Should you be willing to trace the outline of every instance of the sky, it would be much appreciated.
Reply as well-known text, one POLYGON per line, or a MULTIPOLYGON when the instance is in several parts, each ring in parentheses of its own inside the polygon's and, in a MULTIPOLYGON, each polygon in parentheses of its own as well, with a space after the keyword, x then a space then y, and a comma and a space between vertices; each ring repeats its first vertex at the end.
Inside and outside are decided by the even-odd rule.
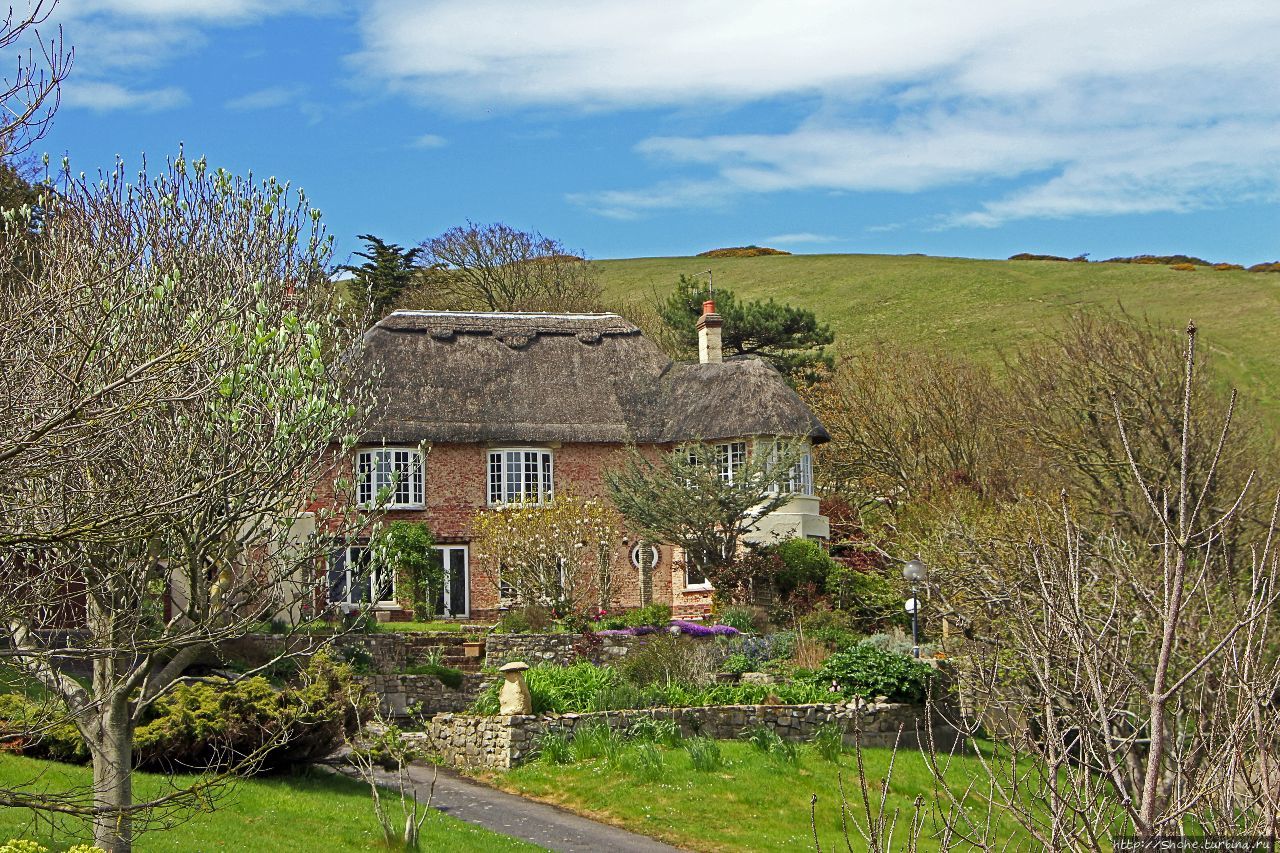
POLYGON ((366 232, 408 247, 469 220, 539 231, 592 258, 684 255, 724 246, 754 244, 807 253, 843 252, 998 257, 1024 251, 1101 259, 1117 255, 1184 253, 1245 264, 1280 259, 1280 4, 1272 0, 847 0, 840 2, 537 0, 61 0, 43 33, 59 25, 76 55, 54 123, 37 148, 90 174, 122 158, 130 168, 184 151, 231 170, 291 180, 321 209, 343 263, 366 232))

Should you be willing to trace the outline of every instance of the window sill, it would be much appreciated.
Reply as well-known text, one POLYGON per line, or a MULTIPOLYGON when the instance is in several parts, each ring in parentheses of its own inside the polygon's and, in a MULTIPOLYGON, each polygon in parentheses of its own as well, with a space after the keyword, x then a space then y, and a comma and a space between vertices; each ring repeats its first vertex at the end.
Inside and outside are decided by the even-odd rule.
POLYGON ((709 583, 704 584, 688 585, 684 586, 683 591, 686 592, 707 592, 714 591, 713 585, 709 583))

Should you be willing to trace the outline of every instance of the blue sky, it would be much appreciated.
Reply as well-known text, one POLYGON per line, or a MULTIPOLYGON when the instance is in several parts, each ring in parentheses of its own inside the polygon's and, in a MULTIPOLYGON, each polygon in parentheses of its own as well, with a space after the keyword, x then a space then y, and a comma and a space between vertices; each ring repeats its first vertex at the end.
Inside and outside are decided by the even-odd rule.
POLYGON ((468 219, 538 230, 596 258, 689 254, 719 246, 755 243, 801 252, 869 252, 1001 257, 1024 251, 1103 258, 1120 254, 1181 252, 1247 264, 1280 256, 1280 3, 1243 0, 1051 0, 772 2, 686 0, 678 3, 445 0, 434 2, 310 0, 62 0, 54 14, 77 53, 58 116, 39 147, 85 171, 173 154, 180 142, 215 165, 290 179, 321 207, 342 261, 366 231, 409 246, 468 219))

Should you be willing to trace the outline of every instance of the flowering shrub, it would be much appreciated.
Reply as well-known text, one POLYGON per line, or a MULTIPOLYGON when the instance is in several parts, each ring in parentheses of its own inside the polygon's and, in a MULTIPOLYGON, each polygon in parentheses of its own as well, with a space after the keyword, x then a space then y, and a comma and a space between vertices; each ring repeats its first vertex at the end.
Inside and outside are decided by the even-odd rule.
POLYGON ((704 637, 714 636, 719 637, 734 637, 739 636, 741 632, 737 629, 726 625, 706 625, 685 620, 673 620, 665 629, 650 625, 644 625, 632 628, 602 630, 596 633, 607 636, 643 636, 657 633, 664 631, 674 634, 682 634, 687 636, 704 637))
POLYGON ((552 501, 542 504, 514 504, 479 513, 474 522, 472 544, 478 576, 485 577, 499 592, 510 591, 524 604, 539 604, 566 612, 585 612, 591 605, 602 607, 612 596, 614 580, 612 576, 613 551, 619 535, 616 513, 601 501, 560 493, 552 501))

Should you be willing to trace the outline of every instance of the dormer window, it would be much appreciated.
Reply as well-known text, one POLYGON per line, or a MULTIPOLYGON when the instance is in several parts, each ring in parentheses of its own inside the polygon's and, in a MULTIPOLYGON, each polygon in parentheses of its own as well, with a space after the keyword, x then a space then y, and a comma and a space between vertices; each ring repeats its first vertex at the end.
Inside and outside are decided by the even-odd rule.
POLYGON ((360 505, 368 507, 378 506, 389 509, 420 509, 424 507, 424 484, 422 454, 420 450, 408 448, 378 448, 359 451, 357 455, 357 500, 360 505))
POLYGON ((532 448, 505 448, 492 450, 488 454, 488 504, 495 505, 522 503, 542 504, 551 500, 553 493, 553 460, 551 450, 532 448))

